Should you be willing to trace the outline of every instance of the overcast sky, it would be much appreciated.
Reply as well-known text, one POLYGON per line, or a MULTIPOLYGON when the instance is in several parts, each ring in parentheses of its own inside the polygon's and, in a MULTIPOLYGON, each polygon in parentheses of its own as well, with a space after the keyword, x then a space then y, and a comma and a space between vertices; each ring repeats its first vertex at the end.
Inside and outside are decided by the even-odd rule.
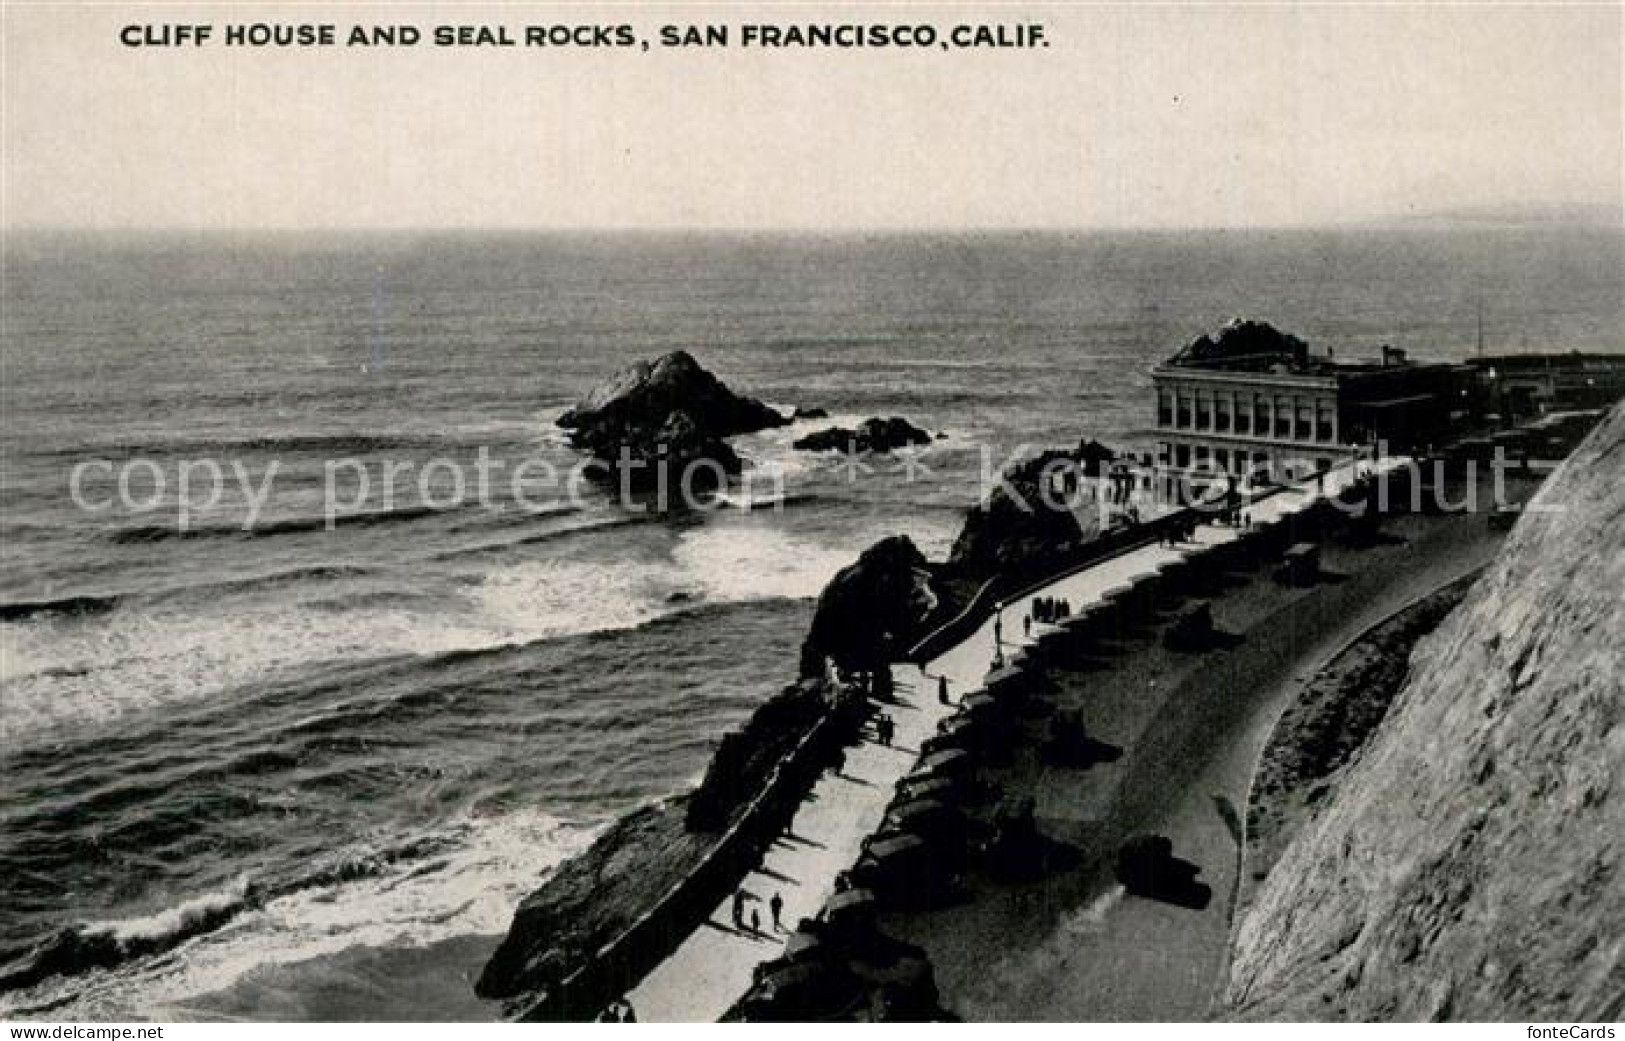
POLYGON ((2 219, 10 226, 173 227, 360 227, 1041 228, 1325 225, 1449 214, 1587 209, 1618 221, 1622 184, 1621 7, 1325 6, 822 6, 517 5, 435 6, 5 7, 2 219), (1053 44, 1040 50, 905 52, 443 50, 265 52, 230 48, 130 49, 118 44, 118 28, 131 22, 262 21, 450 23, 630 22, 651 39, 664 23, 773 21, 1042 22, 1053 44))

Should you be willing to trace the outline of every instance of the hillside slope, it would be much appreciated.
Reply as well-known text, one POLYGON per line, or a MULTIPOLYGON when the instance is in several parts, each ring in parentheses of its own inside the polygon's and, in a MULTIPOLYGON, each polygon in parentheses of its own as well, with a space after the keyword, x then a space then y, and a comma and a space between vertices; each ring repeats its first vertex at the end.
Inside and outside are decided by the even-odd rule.
POLYGON ((1410 679, 1337 793, 1291 843, 1237 930, 1223 1016, 1246 1019, 1615 1021, 1625 1012, 1625 880, 1619 868, 1625 836, 1625 726, 1625 449, 1625 406, 1619 406, 1552 478, 1539 501, 1557 512, 1525 515, 1498 558, 1456 611, 1416 648, 1410 679))

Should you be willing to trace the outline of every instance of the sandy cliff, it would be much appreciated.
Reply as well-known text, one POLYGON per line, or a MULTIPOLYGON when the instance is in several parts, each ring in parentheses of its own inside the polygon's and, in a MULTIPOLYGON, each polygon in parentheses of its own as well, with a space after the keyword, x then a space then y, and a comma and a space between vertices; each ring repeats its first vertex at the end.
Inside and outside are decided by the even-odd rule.
POLYGON ((1456 612, 1416 648, 1410 680, 1337 791, 1288 848, 1238 929, 1223 1015, 1252 1019, 1614 1020, 1625 1011, 1625 882, 1619 867, 1625 836, 1625 791, 1618 776, 1625 757, 1625 656, 1625 483, 1625 406, 1619 406, 1553 478, 1541 500, 1562 512, 1525 515, 1499 557, 1456 612))

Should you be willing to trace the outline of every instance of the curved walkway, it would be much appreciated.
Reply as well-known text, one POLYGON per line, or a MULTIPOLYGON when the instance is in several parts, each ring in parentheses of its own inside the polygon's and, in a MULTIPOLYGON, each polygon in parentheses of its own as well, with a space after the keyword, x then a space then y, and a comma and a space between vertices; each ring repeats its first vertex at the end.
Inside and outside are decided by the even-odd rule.
MULTIPOLYGON (((842 774, 825 773, 800 808, 788 832, 774 842, 764 860, 741 884, 747 898, 744 929, 735 928, 730 897, 628 996, 639 1019, 646 1022, 715 1022, 749 989, 753 967, 778 955, 795 922, 815 915, 834 890, 835 876, 855 863, 863 840, 878 828, 897 782, 914 767, 919 746, 955 708, 937 700, 937 677, 947 677, 953 699, 980 690, 993 658, 996 619, 990 614, 975 631, 922 667, 900 663, 893 668, 896 704, 882 707, 897 725, 892 748, 868 740, 849 754, 842 774), (776 893, 783 901, 782 928, 775 930, 767 904, 776 893), (761 925, 756 933, 749 928, 753 909, 761 925)), ((1006 605, 1002 620, 1006 654, 1031 642, 1019 631, 1031 597, 1066 598, 1076 611, 1101 601, 1107 592, 1156 573, 1159 567, 1240 537, 1235 528, 1210 524, 1197 527, 1193 540, 1178 548, 1148 544, 1026 590, 1006 605)), ((1248 506, 1256 526, 1302 511, 1318 499, 1345 489, 1354 478, 1352 465, 1329 473, 1321 486, 1290 487, 1248 506)), ((1390 458, 1376 465, 1379 472, 1403 464, 1390 458)))

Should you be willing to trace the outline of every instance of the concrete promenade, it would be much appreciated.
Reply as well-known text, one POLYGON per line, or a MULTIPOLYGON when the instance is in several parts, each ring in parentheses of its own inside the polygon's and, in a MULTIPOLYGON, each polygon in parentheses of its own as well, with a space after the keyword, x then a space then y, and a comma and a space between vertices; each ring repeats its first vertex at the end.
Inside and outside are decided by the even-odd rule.
MULTIPOLYGON (((744 916, 747 928, 734 928, 730 897, 628 996, 638 1018, 646 1022, 714 1022, 749 989, 753 967, 777 956, 799 919, 814 916, 834 890, 835 876, 856 863, 862 841, 878 828, 897 782, 914 767, 920 743, 935 732, 937 723, 955 710, 937 699, 937 677, 947 677, 952 700, 980 690, 993 662, 996 619, 990 613, 977 629, 922 667, 902 663, 893 667, 896 703, 881 707, 897 724, 892 748, 868 740, 849 753, 842 774, 824 773, 798 811, 789 830, 774 841, 764 860, 741 884, 749 897, 744 916), (775 930, 767 903, 776 894, 783 898, 782 928, 775 930), (749 929, 753 910, 759 919, 760 932, 749 929)), ((1035 623, 1032 639, 1024 636, 1022 622, 1034 597, 1065 598, 1075 612, 1101 601, 1107 592, 1156 573, 1159 567, 1240 537, 1238 529, 1216 524, 1198 525, 1193 540, 1176 547, 1146 545, 1028 590, 1005 605, 1001 617, 1006 657, 1042 635, 1035 623)), ((1321 487, 1311 483, 1286 489, 1247 507, 1256 526, 1299 512, 1323 496, 1334 495, 1354 480, 1352 466, 1330 472, 1321 487)), ((1384 460, 1371 467, 1377 473, 1403 464, 1400 460, 1384 460)))

